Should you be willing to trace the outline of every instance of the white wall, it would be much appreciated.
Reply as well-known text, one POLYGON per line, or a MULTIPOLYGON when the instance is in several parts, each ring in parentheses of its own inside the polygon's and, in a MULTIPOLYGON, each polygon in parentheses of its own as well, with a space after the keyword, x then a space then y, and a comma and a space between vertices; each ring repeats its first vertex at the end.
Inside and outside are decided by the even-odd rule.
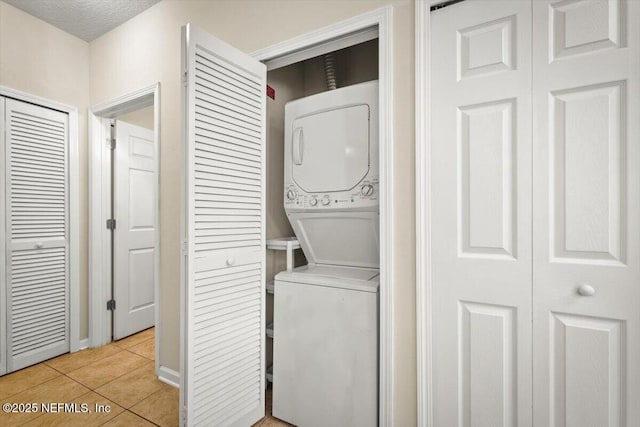
POLYGON ((59 102, 74 106, 78 109, 79 139, 79 156, 81 160, 79 169, 80 213, 80 234, 79 238, 80 252, 80 338, 86 338, 88 334, 88 253, 87 143, 87 108, 89 104, 89 44, 14 7, 0 1, 0 85, 5 86, 59 102))

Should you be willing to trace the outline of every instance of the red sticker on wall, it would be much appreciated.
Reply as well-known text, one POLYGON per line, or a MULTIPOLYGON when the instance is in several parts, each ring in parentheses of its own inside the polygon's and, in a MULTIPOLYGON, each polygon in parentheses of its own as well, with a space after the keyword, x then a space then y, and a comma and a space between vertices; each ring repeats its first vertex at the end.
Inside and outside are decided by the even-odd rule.
POLYGON ((274 100, 275 100, 275 91, 271 86, 267 85, 266 88, 266 93, 268 97, 274 100))

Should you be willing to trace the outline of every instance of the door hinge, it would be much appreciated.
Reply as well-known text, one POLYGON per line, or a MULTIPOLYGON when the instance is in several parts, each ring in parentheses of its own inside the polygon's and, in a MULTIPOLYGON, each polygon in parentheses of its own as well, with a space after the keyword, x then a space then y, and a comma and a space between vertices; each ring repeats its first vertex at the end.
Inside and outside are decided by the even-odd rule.
POLYGON ((110 137, 106 139, 106 144, 108 149, 113 150, 115 150, 116 144, 116 139, 110 137))
POLYGON ((106 228, 110 230, 115 230, 116 228, 116 220, 114 219, 107 219, 106 224, 106 228))
POLYGON ((107 302, 107 310, 110 311, 114 311, 116 308, 116 301, 112 299, 108 301, 107 302))
POLYGON ((185 69, 185 71, 183 71, 182 80, 182 85, 186 87, 188 83, 188 73, 185 69))

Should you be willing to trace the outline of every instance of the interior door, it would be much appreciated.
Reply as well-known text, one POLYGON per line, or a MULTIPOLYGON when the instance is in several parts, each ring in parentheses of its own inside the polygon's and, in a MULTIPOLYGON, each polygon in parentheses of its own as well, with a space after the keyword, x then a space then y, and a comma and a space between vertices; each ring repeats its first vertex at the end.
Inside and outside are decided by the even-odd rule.
POLYGON ((4 112, 5 162, 2 167, 5 176, 6 240, 6 276, 2 278, 5 289, 7 342, 6 371, 11 372, 69 351, 69 260, 68 199, 68 114, 11 99, 6 99, 4 112))
POLYGON ((181 391, 182 422, 187 425, 249 426, 264 416, 265 276, 265 106, 266 68, 263 64, 190 24, 183 28, 184 175, 183 226, 184 243, 182 321, 183 352, 182 356, 181 391))
POLYGON ((114 298, 117 304, 114 312, 114 339, 120 339, 154 325, 154 288, 156 268, 155 262, 158 249, 156 240, 158 183, 157 159, 158 151, 154 141, 154 131, 120 121, 116 121, 116 143, 114 157, 114 208, 116 223, 114 234, 114 298))
POLYGON ((574 427, 638 426, 640 422, 640 267, 640 95, 640 1, 533 1, 534 25, 534 157, 533 162, 534 184, 534 416, 535 426, 574 427))
POLYGON ((531 2, 515 1, 466 1, 431 12, 431 110, 432 260, 431 264, 434 329, 433 338, 433 386, 435 426, 504 427, 531 424, 531 169, 531 102, 530 91, 531 69, 531 2))

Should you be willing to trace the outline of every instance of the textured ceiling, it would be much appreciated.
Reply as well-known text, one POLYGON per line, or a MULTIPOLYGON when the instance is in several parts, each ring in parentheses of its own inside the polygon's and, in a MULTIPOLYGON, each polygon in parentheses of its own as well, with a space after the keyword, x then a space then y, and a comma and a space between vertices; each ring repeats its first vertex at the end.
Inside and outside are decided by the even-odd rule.
POLYGON ((161 0, 2 0, 77 37, 89 42, 95 39, 116 27, 150 7, 161 0))

